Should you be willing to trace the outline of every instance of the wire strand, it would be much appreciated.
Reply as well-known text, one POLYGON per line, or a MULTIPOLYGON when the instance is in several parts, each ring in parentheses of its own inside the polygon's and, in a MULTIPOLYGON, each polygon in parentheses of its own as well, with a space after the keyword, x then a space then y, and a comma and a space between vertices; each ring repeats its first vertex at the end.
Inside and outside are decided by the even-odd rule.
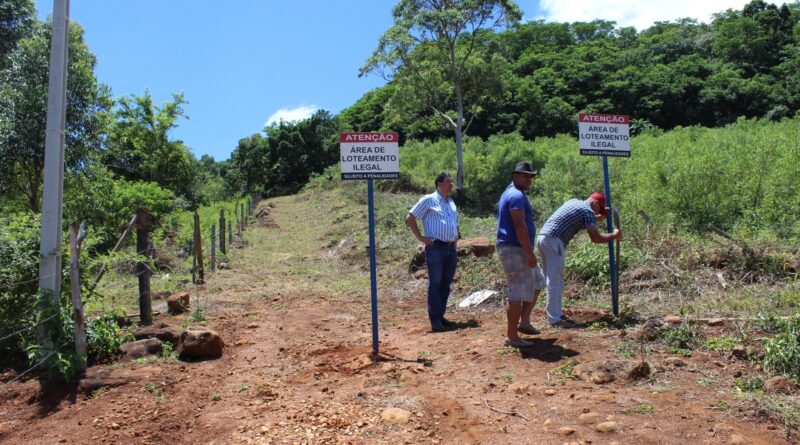
POLYGON ((2 286, 0 286, 0 290, 8 290, 20 285, 25 284, 36 282, 44 278, 49 278, 57 275, 55 274, 51 274, 43 277, 38 277, 34 279, 18 282, 9 284, 5 284, 2 286))
POLYGON ((0 338, 0 343, 16 335, 30 330, 60 315, 61 314, 55 314, 35 324, 22 329, 13 333, 2 338, 0 338))
POLYGON ((29 373, 40 366, 47 361, 50 357, 59 352, 62 347, 70 342, 67 341, 63 343, 57 348, 56 348, 49 354, 37 363, 27 370, 17 376, 13 379, 5 383, 7 385, 16 382, 29 373))

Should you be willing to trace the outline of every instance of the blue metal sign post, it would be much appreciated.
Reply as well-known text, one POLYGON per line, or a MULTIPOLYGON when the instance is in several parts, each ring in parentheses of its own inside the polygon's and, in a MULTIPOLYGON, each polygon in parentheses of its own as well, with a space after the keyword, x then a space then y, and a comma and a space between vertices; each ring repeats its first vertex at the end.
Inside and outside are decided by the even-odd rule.
POLYGON ((399 179, 399 138, 396 132, 379 133, 357 132, 340 133, 340 154, 341 180, 367 180, 368 206, 369 253, 370 261, 370 290, 372 333, 372 349, 373 355, 379 355, 379 329, 378 306, 377 275, 373 179, 399 179))
MULTIPOLYGON (((629 124, 629 116, 623 115, 594 114, 580 113, 578 117, 578 127, 580 154, 587 156, 602 156, 602 161, 604 180, 604 191, 607 207, 611 209, 612 203, 608 164, 608 156, 623 157, 630 157, 629 124)), ((618 271, 614 250, 614 240, 608 242, 611 281, 612 311, 615 316, 619 316, 618 285, 617 275, 618 271)), ((611 215, 607 214, 607 230, 610 234, 614 229, 611 215)))
POLYGON ((376 261, 375 227, 374 218, 373 179, 368 179, 367 185, 368 191, 368 214, 369 236, 370 275, 371 287, 371 305, 372 327, 372 336, 373 354, 376 355, 379 353, 378 331, 378 307, 376 261))
MULTIPOLYGON (((617 282, 618 282, 616 278, 618 272, 614 253, 614 242, 610 241, 608 244, 609 250, 609 255, 611 282, 612 302, 612 311, 615 316, 619 316, 619 308, 617 282)), ((604 179, 604 189, 606 200, 606 206, 611 208, 612 204, 610 188, 609 172, 608 167, 608 160, 607 156, 602 156, 604 179)), ((607 213, 606 217, 607 223, 607 230, 610 234, 613 230, 613 227, 611 215, 607 213)))

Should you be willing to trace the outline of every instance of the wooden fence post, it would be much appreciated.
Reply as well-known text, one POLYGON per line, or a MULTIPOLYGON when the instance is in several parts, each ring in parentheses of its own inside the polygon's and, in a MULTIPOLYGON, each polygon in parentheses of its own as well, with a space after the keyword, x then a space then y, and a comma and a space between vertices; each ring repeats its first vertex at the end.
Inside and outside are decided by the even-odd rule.
POLYGON ((246 204, 242 203, 240 205, 242 216, 242 224, 243 230, 246 228, 247 224, 247 214, 245 214, 245 205, 246 204))
POLYGON ((210 242, 211 240, 210 259, 210 269, 212 273, 215 272, 216 258, 215 259, 216 248, 215 250, 216 244, 216 233, 215 228, 216 228, 215 224, 212 224, 211 229, 211 235, 210 242))
POLYGON ((69 227, 70 243, 70 274, 71 294, 73 307, 74 333, 75 345, 78 364, 78 374, 82 373, 86 370, 87 362, 87 345, 83 305, 80 290, 79 258, 80 252, 80 246, 86 234, 85 227, 85 222, 80 224, 80 228, 77 222, 72 222, 69 227))
POLYGON ((233 241, 233 237, 232 224, 231 220, 228 220, 228 225, 227 229, 228 233, 228 244, 231 245, 232 245, 233 241))
POLYGON ((202 240, 200 226, 200 218, 197 210, 195 210, 194 217, 194 239, 195 255, 197 262, 198 279, 197 284, 204 284, 204 268, 203 263, 202 240))
POLYGON ((194 246, 194 241, 193 239, 190 243, 189 251, 190 249, 190 254, 192 257, 192 266, 191 270, 192 278, 192 283, 196 285, 196 269, 197 263, 194 246))
POLYGON ((225 228, 226 230, 225 223, 225 216, 224 209, 220 209, 219 233, 220 237, 219 241, 220 251, 224 256, 226 253, 226 245, 225 228))
MULTIPOLYGON (((136 271, 138 276, 139 292, 140 325, 152 325, 152 312, 150 294, 150 278, 151 272, 149 266, 143 261, 139 261, 136 267, 136 271)), ((137 226, 137 244, 136 248, 137 254, 142 255, 149 256, 150 248, 150 244, 148 239, 151 222, 151 216, 145 207, 138 207, 136 224, 137 226)))

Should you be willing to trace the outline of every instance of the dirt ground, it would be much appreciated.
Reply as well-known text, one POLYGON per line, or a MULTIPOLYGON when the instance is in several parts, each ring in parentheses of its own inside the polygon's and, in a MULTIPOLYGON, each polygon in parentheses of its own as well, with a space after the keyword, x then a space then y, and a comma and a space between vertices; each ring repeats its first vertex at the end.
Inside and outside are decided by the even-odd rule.
MULTIPOLYGON (((325 227, 298 227, 296 221, 312 217, 288 200, 276 200, 271 227, 253 227, 248 233, 248 245, 233 259, 233 269, 220 271, 205 285, 190 289, 194 303, 203 301, 208 326, 223 336, 226 346, 222 359, 188 363, 166 358, 114 366, 130 369, 137 378, 127 385, 101 390, 86 398, 73 387, 43 387, 37 379, 9 384, 0 382, 0 443, 18 444, 93 443, 171 444, 597 444, 788 444, 782 425, 763 419, 747 418, 737 411, 730 383, 734 377, 748 372, 747 363, 722 352, 697 351, 689 358, 656 353, 643 356, 653 371, 647 379, 596 384, 575 378, 570 371, 575 364, 618 357, 610 351, 624 333, 616 329, 545 330, 541 335, 528 336, 537 346, 521 351, 503 347, 504 314, 501 308, 449 312, 451 318, 459 322, 458 330, 432 334, 426 321, 424 284, 404 299, 387 290, 380 292, 380 360, 373 360, 368 285, 360 291, 335 290, 336 273, 346 273, 324 249, 307 247, 300 239, 320 239, 325 227), (605 424, 611 431, 599 432, 598 424, 605 424)), ((604 315, 595 310, 575 308, 572 314, 578 321, 589 322, 604 315)), ((164 317, 160 319, 180 327, 181 318, 164 317)), ((537 311, 538 327, 545 317, 537 311)))

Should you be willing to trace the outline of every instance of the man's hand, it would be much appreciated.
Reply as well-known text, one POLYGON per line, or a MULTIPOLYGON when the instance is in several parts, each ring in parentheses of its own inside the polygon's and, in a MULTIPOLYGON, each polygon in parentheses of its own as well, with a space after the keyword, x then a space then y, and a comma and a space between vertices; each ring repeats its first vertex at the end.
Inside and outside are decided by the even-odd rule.
POLYGON ((530 268, 534 268, 538 267, 538 262, 535 255, 528 255, 527 258, 527 264, 530 268))
POLYGON ((622 232, 621 230, 617 228, 612 233, 614 239, 621 239, 622 237, 622 232))
POLYGON ((426 245, 427 246, 431 245, 433 243, 433 239, 428 237, 421 236, 417 238, 419 242, 420 242, 426 245))

